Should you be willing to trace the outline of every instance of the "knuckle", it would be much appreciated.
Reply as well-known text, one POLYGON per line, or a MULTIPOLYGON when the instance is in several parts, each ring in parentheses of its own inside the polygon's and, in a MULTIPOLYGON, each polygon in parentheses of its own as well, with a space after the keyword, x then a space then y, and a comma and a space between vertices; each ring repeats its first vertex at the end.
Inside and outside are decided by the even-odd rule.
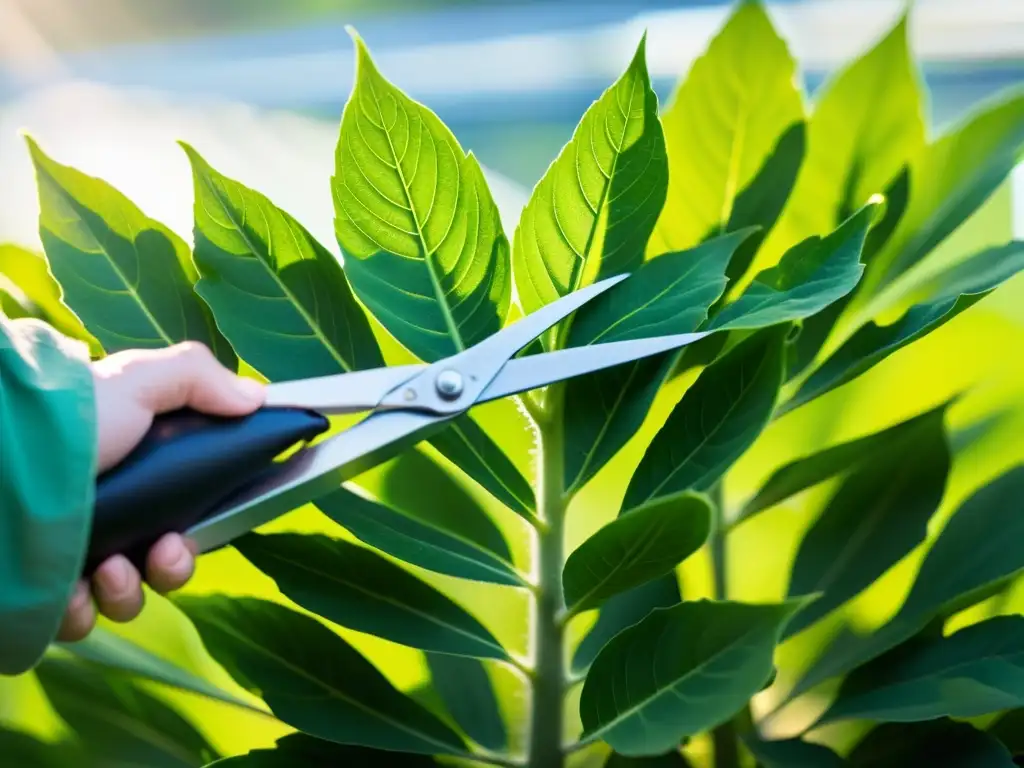
POLYGON ((200 342, 189 340, 175 345, 178 355, 199 362, 206 362, 213 359, 213 355, 210 349, 204 344, 200 342))

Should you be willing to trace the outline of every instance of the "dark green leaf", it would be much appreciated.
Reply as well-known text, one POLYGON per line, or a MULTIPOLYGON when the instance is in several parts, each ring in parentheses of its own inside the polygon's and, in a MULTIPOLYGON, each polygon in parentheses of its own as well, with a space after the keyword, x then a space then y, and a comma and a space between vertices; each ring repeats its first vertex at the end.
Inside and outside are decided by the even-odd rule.
POLYGON ((180 596, 173 599, 196 626, 207 650, 240 685, 262 697, 277 718, 309 735, 353 746, 428 754, 465 752, 463 740, 437 717, 395 689, 383 675, 344 640, 315 619, 271 602, 253 598, 180 596))
POLYGON ((666 197, 668 171, 657 97, 652 89, 645 59, 646 46, 643 38, 626 72, 587 110, 573 136, 539 182, 521 216, 514 241, 513 260, 519 298, 525 311, 529 313, 581 287, 587 280, 635 270, 643 261, 644 249, 666 197))
POLYGON ((987 732, 998 739, 1015 755, 1024 755, 1024 709, 1014 709, 1004 714, 996 720, 988 727, 987 732))
POLYGON ((46 696, 58 714, 75 733, 84 750, 98 765, 138 765, 150 768, 189 768, 202 766, 219 755, 200 733, 173 709, 123 678, 105 676, 101 670, 69 659, 50 658, 43 661, 35 670, 46 696))
POLYGON ((836 699, 820 720, 819 725, 844 719, 862 719, 903 722, 935 719, 943 716, 970 718, 1024 705, 1024 616, 1000 616, 963 628, 950 636, 902 645, 855 671, 844 680, 836 699))
POLYGON ((632 757, 615 753, 612 753, 604 763, 604 768, 690 768, 691 764, 679 751, 672 751, 661 755, 644 757, 632 757))
POLYGON ((430 363, 477 343, 500 329, 508 310, 511 292, 509 248, 496 207, 475 156, 465 155, 454 136, 433 112, 411 99, 379 74, 362 40, 351 31, 356 49, 355 85, 342 117, 332 186, 336 236, 346 258, 346 271, 358 296, 397 340, 422 359, 430 363))
POLYGON ((766 329, 745 340, 706 369, 677 405, 647 450, 626 491, 623 509, 632 509, 654 499, 689 490, 704 491, 711 487, 757 438, 770 418, 783 377, 785 327, 766 329))
POLYGON ((600 737, 620 753, 631 756, 660 754, 677 746, 683 738, 705 731, 727 720, 757 692, 772 670, 773 653, 782 627, 801 601, 759 605, 700 600, 652 612, 639 623, 615 636, 600 652, 591 667, 581 694, 580 711, 585 737, 600 737))
POLYGON ((523 586, 522 578, 507 559, 474 542, 400 512, 386 505, 377 503, 344 488, 318 501, 317 505, 320 510, 363 542, 411 564, 442 574, 478 581, 514 586, 523 586))
POLYGON ((777 265, 758 274, 741 296, 721 310, 709 327, 713 329, 747 329, 763 327, 810 317, 852 291, 863 273, 860 257, 866 236, 879 207, 878 202, 863 207, 826 238, 813 236, 791 248, 777 265))
POLYGON ((942 766, 970 768, 1013 768, 1015 764, 1010 754, 996 739, 966 723, 952 721, 944 718, 920 723, 896 723, 884 724, 872 730, 850 753, 846 764, 852 768, 907 768, 911 766, 942 766))
POLYGON ((625 629, 639 622, 655 609, 672 607, 682 600, 677 575, 673 572, 662 577, 612 597, 601 608, 596 622, 579 644, 572 658, 572 670, 574 674, 581 674, 591 665, 602 648, 615 636, 625 629))
POLYGON ((434 687, 446 708, 461 728, 475 743, 492 752, 501 752, 507 748, 508 738, 493 686, 483 663, 475 659, 435 653, 426 653, 426 660, 434 687))
POLYGON ((758 768, 841 768, 845 763, 837 754, 827 747, 795 738, 780 740, 762 740, 755 734, 744 735, 744 743, 756 759, 758 768))
POLYGON ((134 348, 159 348, 186 340, 199 341, 213 350, 222 363, 233 369, 237 364, 237 357, 215 326, 212 315, 192 290, 197 277, 187 245, 167 227, 147 217, 133 203, 107 183, 60 164, 45 155, 32 138, 27 141, 36 170, 40 205, 40 233, 50 270, 63 290, 63 299, 108 353, 134 348))
POLYGON ((432 756, 379 750, 362 747, 341 745, 317 739, 302 733, 294 733, 277 740, 274 748, 253 750, 246 754, 224 759, 211 764, 210 768, 323 768, 334 766, 349 768, 377 768, 383 764, 397 768, 428 768, 439 764, 432 756))
POLYGON ((87 757, 78 746, 69 741, 55 743, 42 741, 24 732, 8 729, 0 726, 0 755, 4 756, 5 764, 15 768, 67 768, 67 766, 87 766, 87 757))
POLYGON ((563 589, 567 611, 577 613, 598 607, 611 597, 672 572, 675 567, 704 544, 711 529, 711 506, 706 497, 688 491, 680 494, 656 500, 620 516, 593 535, 568 557, 563 574, 563 589))
POLYGON ((439 591, 370 549, 322 535, 285 533, 265 535, 252 533, 232 542, 242 555, 274 580, 281 592, 302 607, 341 626, 418 649, 478 657, 508 659, 508 654, 490 632, 470 614, 439 591))
POLYGON ((666 108, 663 119, 669 159, 669 194, 649 245, 649 253, 656 254, 690 247, 711 233, 719 231, 732 220, 740 191, 749 189, 785 131, 804 117, 795 63, 761 3, 742 3, 696 61, 666 108))

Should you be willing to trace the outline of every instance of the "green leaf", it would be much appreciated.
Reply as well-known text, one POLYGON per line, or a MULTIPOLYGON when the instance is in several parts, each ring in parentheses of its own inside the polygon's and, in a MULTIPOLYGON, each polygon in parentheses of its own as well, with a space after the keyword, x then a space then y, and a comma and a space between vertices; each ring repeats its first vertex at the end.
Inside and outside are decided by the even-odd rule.
POLYGON ((785 254, 779 264, 758 274, 741 296, 721 310, 709 327, 713 329, 747 329, 763 327, 810 317, 852 291, 859 281, 864 269, 860 257, 867 233, 880 204, 875 203, 865 206, 824 239, 814 236, 796 245, 785 254))
POLYGON ((85 752, 99 765, 143 765, 149 768, 189 768, 202 766, 219 755, 200 733, 171 707, 124 679, 105 676, 101 670, 69 659, 47 658, 35 670, 45 694, 57 713, 75 733, 85 752))
POLYGON ((744 735, 743 742, 756 759, 758 768, 842 768, 845 762, 834 752, 825 746, 795 738, 779 740, 762 740, 754 733, 744 735))
POLYGON ((604 764, 604 768, 690 768, 691 764, 679 751, 672 751, 661 755, 644 757, 632 757, 615 753, 610 754, 604 764))
POLYGON ((760 605, 700 600, 654 611, 639 623, 615 636, 600 652, 591 667, 581 693, 580 712, 586 738, 602 738, 617 752, 631 756, 656 755, 676 747, 683 738, 708 730, 728 719, 759 691, 772 669, 773 652, 782 626, 801 601, 760 605))
POLYGON ((340 745, 314 738, 302 733, 294 733, 277 740, 273 749, 255 749, 246 754, 224 759, 211 764, 210 768, 323 768, 330 766, 343 766, 347 768, 376 768, 384 764, 398 768, 428 768, 439 764, 432 756, 369 749, 364 747, 340 745))
POLYGON ((966 723, 956 722, 944 718, 920 723, 894 723, 884 724, 870 731, 851 752, 846 763, 851 768, 906 768, 910 766, 961 766, 973 768, 1012 768, 1015 764, 1010 754, 996 739, 966 723))
POLYGON ((570 140, 537 185, 521 216, 514 240, 513 259, 518 294, 524 310, 529 313, 582 287, 587 280, 635 270, 642 263, 645 246, 666 198, 668 169, 657 99, 646 68, 646 35, 641 41, 626 72, 587 110, 570 140))
POLYGON ((939 407, 873 434, 852 440, 795 460, 775 471, 760 489, 745 505, 737 517, 737 523, 747 519, 803 491, 834 477, 857 470, 888 446, 904 441, 908 436, 918 431, 923 423, 933 418, 938 411, 944 411, 949 405, 945 403, 939 407))
POLYGON ((511 292, 509 250, 497 209, 475 156, 465 154, 450 131, 434 113, 405 95, 378 72, 363 41, 350 29, 356 48, 355 85, 343 114, 332 182, 336 236, 346 258, 346 271, 358 296, 396 339, 424 361, 432 362, 478 343, 501 328, 508 310, 511 292))
POLYGON ((70 765, 86 765, 87 756, 75 745, 69 741, 55 743, 42 741, 26 733, 0 726, 0 751, 8 765, 14 768, 65 768, 70 765))
POLYGON ((1015 755, 1024 754, 1024 709, 1014 709, 1004 714, 996 720, 987 728, 987 732, 998 739, 1015 755))
MULTIPOLYGON (((572 324, 567 347, 697 331, 706 319, 709 307, 721 296, 726 286, 726 269, 740 245, 753 234, 751 229, 715 238, 690 250, 661 255, 645 263, 628 279, 581 308, 572 324)), ((580 488, 620 451, 641 426, 654 399, 678 354, 671 352, 568 381, 564 409, 565 431, 565 488, 580 488)))
POLYGON ((936 719, 943 716, 970 718, 1024 705, 1024 616, 999 616, 964 628, 947 637, 902 645, 855 671, 844 680, 836 699, 819 721, 819 725, 846 719, 907 722, 936 719))
POLYGON ((1024 90, 1015 88, 988 101, 966 120, 923 151, 911 165, 911 195, 907 212, 889 243, 877 257, 878 268, 873 268, 866 281, 872 285, 881 280, 890 280, 920 262, 979 208, 1017 165, 1024 149, 1024 90))
POLYGON ((804 381, 796 394, 782 405, 781 412, 787 413, 855 379, 897 351, 937 329, 982 299, 998 286, 1024 268, 1024 242, 1014 241, 1005 245, 984 250, 929 281, 922 289, 935 291, 927 301, 912 306, 900 319, 889 325, 881 326, 872 321, 860 328, 804 381))
POLYGON ((26 139, 36 171, 40 206, 40 234, 51 273, 63 289, 63 299, 108 353, 134 348, 159 348, 190 339, 207 345, 226 366, 235 369, 238 359, 217 328, 209 311, 195 295, 192 287, 197 277, 187 245, 168 228, 144 215, 129 199, 105 182, 51 160, 31 138, 26 139))
POLYGON ((370 549, 322 535, 285 533, 265 535, 250 533, 232 543, 242 555, 274 580, 281 592, 302 607, 341 626, 411 647, 444 653, 506 660, 509 655, 491 633, 470 614, 439 591, 370 549))
POLYGON ((711 41, 705 53, 696 60, 665 111, 663 121, 669 159, 669 193, 647 251, 651 254, 684 249, 719 231, 731 221, 740 191, 748 189, 775 149, 782 134, 804 117, 795 63, 760 3, 740 3, 722 30, 711 41))
POLYGON ((790 597, 820 593, 819 597, 796 614, 786 627, 786 638, 798 633, 865 589, 926 539, 928 523, 942 501, 952 461, 944 426, 945 410, 944 406, 919 419, 847 476, 818 518, 805 534, 799 546, 792 569, 788 591, 790 597))
POLYGON ((655 609, 666 608, 679 604, 682 598, 677 577, 673 572, 610 598, 600 610, 597 620, 574 652, 571 667, 574 675, 582 674, 591 664, 605 645, 623 630, 636 624, 655 609))
POLYGON ((395 689, 381 673, 343 639, 316 620, 272 602, 252 598, 179 596, 173 599, 195 625, 207 650, 240 685, 262 697, 277 718, 310 735, 344 744, 401 752, 463 754, 463 740, 437 717, 395 689))
POLYGON ((426 653, 426 660, 434 687, 446 708, 465 733, 477 744, 491 752, 501 752, 507 749, 508 737, 493 686, 483 663, 475 659, 437 653, 426 653))
POLYGON ((625 494, 623 509, 632 509, 652 500, 687 490, 704 491, 711 487, 757 438, 770 418, 784 373, 784 341, 787 327, 776 327, 764 330, 745 340, 706 369, 693 386, 688 389, 650 445, 633 476, 625 494))
POLYGON ((320 510, 363 542, 406 562, 434 572, 465 579, 511 586, 524 586, 522 578, 507 559, 468 539, 434 526, 345 489, 341 489, 320 500, 317 505, 320 510))
POLYGON ((705 496, 687 492, 659 499, 620 516, 593 535, 568 557, 563 573, 563 589, 567 611, 572 614, 596 608, 611 597, 672 572, 675 567, 704 544, 711 530, 711 505, 705 496))

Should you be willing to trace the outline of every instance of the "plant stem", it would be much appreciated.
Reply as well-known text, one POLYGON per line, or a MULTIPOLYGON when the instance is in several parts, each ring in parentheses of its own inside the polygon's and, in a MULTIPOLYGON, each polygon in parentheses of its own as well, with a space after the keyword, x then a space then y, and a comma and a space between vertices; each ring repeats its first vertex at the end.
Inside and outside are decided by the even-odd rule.
MULTIPOLYGON (((728 599, 728 580, 727 539, 728 531, 724 507, 724 496, 721 480, 711 489, 710 493, 715 509, 715 523, 711 540, 711 555, 713 572, 714 594, 716 599, 723 600, 728 599)), ((713 729, 712 736, 715 768, 739 768, 740 763, 736 729, 732 721, 728 721, 713 729)))
POLYGON ((540 424, 540 473, 539 514, 546 524, 546 530, 537 530, 538 590, 534 593, 533 644, 535 664, 528 758, 529 768, 562 768, 563 700, 566 686, 563 641, 563 626, 559 616, 564 610, 561 578, 563 563, 565 500, 563 492, 563 440, 561 412, 557 396, 540 424))

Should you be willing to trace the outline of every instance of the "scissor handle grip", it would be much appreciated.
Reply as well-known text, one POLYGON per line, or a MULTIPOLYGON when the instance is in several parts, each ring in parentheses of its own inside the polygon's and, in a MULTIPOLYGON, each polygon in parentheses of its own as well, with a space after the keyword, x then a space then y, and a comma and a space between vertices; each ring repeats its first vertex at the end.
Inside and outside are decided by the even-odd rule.
POLYGON ((92 527, 84 575, 88 578, 103 561, 115 554, 125 555, 143 574, 149 549, 167 532, 183 533, 215 511, 222 502, 257 478, 280 454, 297 443, 310 440, 329 429, 328 418, 314 411, 280 407, 264 407, 247 416, 232 418, 208 416, 187 408, 157 417, 144 439, 126 459, 97 479, 92 527))

